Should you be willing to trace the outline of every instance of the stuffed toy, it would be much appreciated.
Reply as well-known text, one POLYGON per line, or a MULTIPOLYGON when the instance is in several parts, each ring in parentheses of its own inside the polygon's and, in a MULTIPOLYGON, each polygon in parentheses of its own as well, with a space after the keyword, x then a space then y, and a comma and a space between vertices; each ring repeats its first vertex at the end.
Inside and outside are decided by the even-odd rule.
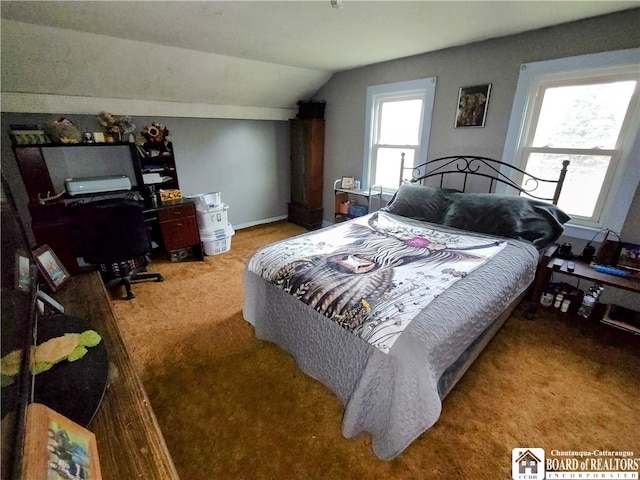
POLYGON ((169 133, 168 129, 162 124, 155 122, 145 126, 140 132, 143 137, 149 142, 154 143, 159 143, 164 141, 168 141, 169 133))
MULTIPOLYGON (((98 345, 101 340, 100 334, 92 330, 87 330, 81 333, 68 333, 58 337, 53 338, 35 347, 32 347, 31 360, 31 371, 34 376, 50 369, 56 364, 65 360, 72 362, 80 359, 85 356, 88 351, 88 347, 92 347, 98 345)), ((0 360, 0 385, 4 387, 13 383, 15 375, 19 374, 21 361, 21 350, 14 350, 0 360)))
POLYGON ((82 137, 81 133, 71 120, 64 117, 62 117, 57 120, 53 120, 44 124, 43 129, 48 138, 54 143, 71 144, 79 143, 81 141, 82 137))
POLYGON ((112 135, 117 141, 123 140, 125 136, 127 136, 135 130, 135 125, 130 116, 122 115, 120 117, 104 111, 98 115, 98 120, 100 124, 105 130, 108 135, 112 135))

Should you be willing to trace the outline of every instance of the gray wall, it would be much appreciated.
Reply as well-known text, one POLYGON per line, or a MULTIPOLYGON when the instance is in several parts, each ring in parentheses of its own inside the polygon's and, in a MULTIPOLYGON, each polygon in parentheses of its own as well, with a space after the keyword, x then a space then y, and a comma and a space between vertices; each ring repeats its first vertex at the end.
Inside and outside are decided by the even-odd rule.
MULTIPOLYGON (((289 139, 288 122, 276 121, 143 117, 133 117, 138 130, 152 121, 164 123, 169 129, 174 146, 179 181, 184 196, 217 191, 221 192, 223 202, 229 205, 228 218, 234 227, 239 228, 286 217, 289 198, 289 139)), ((30 123, 39 125, 63 115, 2 114, 2 172, 8 182, 28 231, 30 232, 26 193, 15 162, 7 132, 11 123, 30 123)), ((78 115, 69 116, 82 131, 101 131, 96 116, 78 115)), ((127 147, 120 149, 107 149, 113 160, 123 164, 130 159, 127 147)), ((104 160, 105 149, 96 149, 100 154, 91 159, 99 167, 104 160)), ((57 148, 51 155, 61 162, 72 152, 62 154, 57 148)), ((89 149, 73 149, 72 154, 93 155, 89 149)), ((103 172, 97 167, 95 175, 115 172, 103 172)))
MULTIPOLYGON (((640 46, 640 8, 624 12, 527 33, 487 41, 374 65, 336 74, 315 96, 315 100, 327 100, 326 121, 324 192, 325 222, 333 222, 333 180, 343 176, 362 176, 363 165, 366 88, 371 85, 435 76, 437 83, 429 158, 450 154, 467 153, 501 158, 520 65, 527 62, 640 46), (455 106, 459 87, 481 83, 493 83, 485 128, 454 129, 455 106)), ((289 197, 288 125, 286 121, 134 117, 139 128, 152 120, 165 123, 171 132, 175 148, 181 187, 186 195, 214 191, 222 192, 223 201, 229 205, 229 219, 236 228, 286 216, 289 197)), ((12 187, 23 190, 6 134, 9 123, 41 123, 56 116, 52 115, 2 114, 2 170, 12 187)), ((84 128, 93 131, 99 129, 95 117, 73 115, 84 128)), ((631 212, 640 210, 637 194, 631 212)), ((24 194, 19 191, 13 194, 24 202, 24 194)))
MULTIPOLYGON (((334 180, 343 176, 355 176, 361 179, 363 168, 366 91, 368 86, 428 77, 437 77, 436 93, 428 155, 429 159, 451 154, 472 154, 501 159, 511 110, 521 64, 531 62, 613 50, 640 47, 640 8, 628 11, 530 32, 382 63, 337 74, 314 96, 314 100, 325 100, 327 125, 325 149, 324 202, 324 220, 333 222, 332 184, 334 180), (454 128, 454 118, 459 87, 485 83, 492 83, 485 128, 454 128)), ((638 211, 640 207, 637 194, 631 212, 638 211)))

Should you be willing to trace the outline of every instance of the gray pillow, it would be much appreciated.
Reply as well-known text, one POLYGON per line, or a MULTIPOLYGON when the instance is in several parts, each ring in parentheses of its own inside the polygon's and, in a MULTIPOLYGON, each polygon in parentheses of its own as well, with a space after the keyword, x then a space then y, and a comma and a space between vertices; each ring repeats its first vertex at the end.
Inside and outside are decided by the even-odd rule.
POLYGON ((541 249, 554 242, 562 233, 564 229, 563 225, 571 218, 555 205, 524 197, 508 195, 469 193, 454 193, 451 198, 451 203, 443 219, 442 224, 465 230, 524 240, 541 249))
POLYGON ((422 221, 436 223, 440 224, 451 202, 451 195, 459 191, 456 190, 436 188, 417 184, 402 184, 390 200, 386 207, 380 209, 390 213, 422 221))

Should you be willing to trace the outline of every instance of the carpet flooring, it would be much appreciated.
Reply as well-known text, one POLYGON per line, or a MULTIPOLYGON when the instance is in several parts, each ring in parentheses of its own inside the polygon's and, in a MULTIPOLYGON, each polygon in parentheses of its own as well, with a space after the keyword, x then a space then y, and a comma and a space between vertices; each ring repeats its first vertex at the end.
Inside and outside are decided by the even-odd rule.
POLYGON ((252 328, 242 317, 243 290, 242 273, 246 260, 260 246, 304 232, 301 228, 283 221, 238 231, 232 239, 231 251, 197 261, 180 262, 154 261, 149 268, 166 276, 164 283, 146 282, 133 285, 137 298, 131 301, 120 300, 123 291, 112 291, 112 305, 182 480, 253 480, 494 479, 511 479, 511 450, 516 447, 534 447, 561 450, 629 450, 640 459, 640 337, 610 327, 545 310, 533 321, 528 320, 517 310, 446 399, 440 420, 392 462, 381 461, 372 454, 368 434, 347 440, 340 434, 343 406, 328 389, 299 370, 290 356, 272 344, 256 339, 252 328))

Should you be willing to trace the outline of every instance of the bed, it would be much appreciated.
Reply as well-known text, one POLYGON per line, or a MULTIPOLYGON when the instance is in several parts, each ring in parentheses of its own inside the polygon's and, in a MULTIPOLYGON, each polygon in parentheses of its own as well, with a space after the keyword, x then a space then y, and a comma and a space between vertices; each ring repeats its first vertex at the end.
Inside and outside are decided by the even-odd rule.
POLYGON ((567 161, 555 179, 542 179, 486 157, 456 156, 436 159, 412 169, 412 180, 401 186, 385 207, 379 211, 263 247, 248 260, 244 273, 245 297, 243 316, 254 328, 257 337, 274 343, 294 357, 302 371, 326 385, 345 406, 341 432, 349 439, 365 431, 371 435, 374 454, 382 460, 392 460, 438 420, 444 398, 521 301, 533 281, 542 249, 557 239, 569 217, 556 206, 568 166, 567 161), (466 190, 477 180, 488 181, 487 193, 473 193, 466 190), (527 195, 491 194, 500 183, 527 195), (535 192, 546 189, 550 197, 538 197, 535 192), (448 185, 454 175, 457 187, 448 185))

